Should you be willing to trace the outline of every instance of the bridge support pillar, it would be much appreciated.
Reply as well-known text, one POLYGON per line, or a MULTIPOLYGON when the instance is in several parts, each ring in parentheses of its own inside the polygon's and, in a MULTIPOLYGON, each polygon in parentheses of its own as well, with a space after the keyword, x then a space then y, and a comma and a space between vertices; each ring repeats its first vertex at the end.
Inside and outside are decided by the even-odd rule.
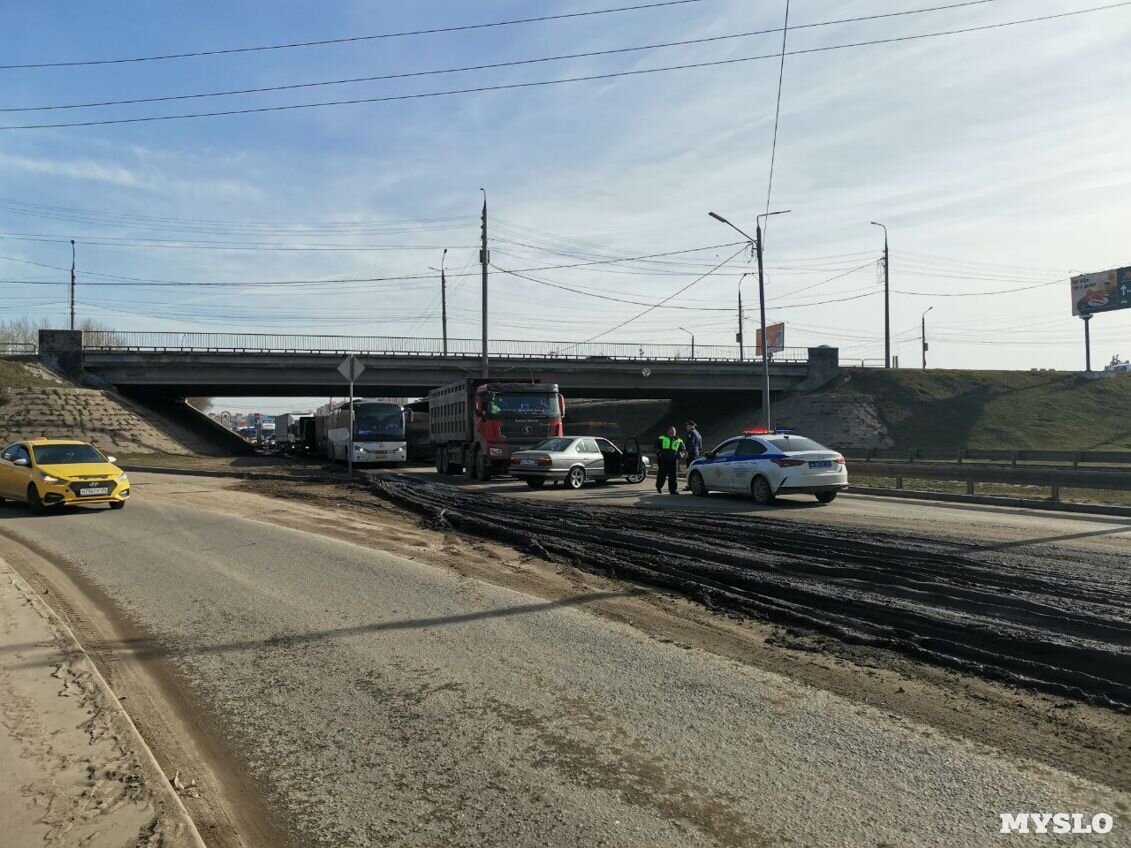
POLYGON ((72 379, 79 379, 83 368, 83 334, 81 330, 55 330, 41 329, 39 333, 38 350, 40 360, 52 367, 57 368, 72 379))
POLYGON ((810 347, 808 351, 808 365, 806 379, 796 387, 801 391, 810 391, 819 388, 839 376, 839 349, 831 347, 810 347))

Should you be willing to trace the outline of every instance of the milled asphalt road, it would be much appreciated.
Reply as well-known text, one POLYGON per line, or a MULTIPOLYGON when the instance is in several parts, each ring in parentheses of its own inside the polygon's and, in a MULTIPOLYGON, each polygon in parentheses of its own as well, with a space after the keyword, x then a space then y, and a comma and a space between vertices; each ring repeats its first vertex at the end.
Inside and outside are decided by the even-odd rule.
MULTIPOLYGON (((97 511, 36 519, 11 506, 0 509, 0 532, 32 543, 62 559, 117 600, 124 614, 155 637, 151 647, 187 679, 292 835, 295 846, 753 846, 787 844, 811 846, 995 845, 1002 812, 1127 810, 1128 797, 1104 787, 965 743, 772 674, 645 637, 633 629, 587 613, 583 603, 553 604, 439 569, 295 530, 140 498, 122 512, 97 511)), ((1129 844, 1119 824, 1104 844, 1129 844)))

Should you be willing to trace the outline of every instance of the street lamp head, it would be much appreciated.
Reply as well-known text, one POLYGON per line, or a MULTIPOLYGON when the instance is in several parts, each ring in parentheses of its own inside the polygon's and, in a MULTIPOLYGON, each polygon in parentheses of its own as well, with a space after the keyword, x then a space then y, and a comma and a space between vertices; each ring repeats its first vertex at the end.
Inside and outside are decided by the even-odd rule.
POLYGON ((713 218, 723 223, 727 224, 731 223, 723 217, 712 211, 708 213, 709 217, 713 218))

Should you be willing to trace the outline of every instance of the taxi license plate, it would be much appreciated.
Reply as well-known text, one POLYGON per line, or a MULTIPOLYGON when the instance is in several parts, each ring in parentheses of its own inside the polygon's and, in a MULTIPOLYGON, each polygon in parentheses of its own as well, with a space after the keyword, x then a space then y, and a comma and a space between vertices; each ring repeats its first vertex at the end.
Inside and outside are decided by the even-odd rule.
POLYGON ((810 468, 832 468, 832 461, 812 461, 808 463, 810 468))
POLYGON ((79 496, 104 496, 109 494, 109 489, 104 487, 99 488, 83 488, 79 490, 79 496))

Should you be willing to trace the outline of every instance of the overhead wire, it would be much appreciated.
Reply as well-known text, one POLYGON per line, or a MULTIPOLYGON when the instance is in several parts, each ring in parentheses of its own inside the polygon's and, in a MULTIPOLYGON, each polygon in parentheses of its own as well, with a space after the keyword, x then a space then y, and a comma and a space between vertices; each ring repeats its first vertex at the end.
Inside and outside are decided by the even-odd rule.
MULTIPOLYGON (((467 88, 336 100, 167 115, 153 115, 119 118, 16 125, 0 125, 0 131, 7 131, 117 125, 269 113, 326 107, 406 101, 508 90, 516 90, 647 75, 712 67, 720 67, 781 57, 779 53, 770 54, 603 73, 553 79, 476 86, 467 88)), ((787 51, 786 56, 808 55, 841 50, 981 32, 1021 25, 1056 20, 1131 6, 1131 0, 1058 13, 943 31, 906 35, 841 44, 787 51)))

